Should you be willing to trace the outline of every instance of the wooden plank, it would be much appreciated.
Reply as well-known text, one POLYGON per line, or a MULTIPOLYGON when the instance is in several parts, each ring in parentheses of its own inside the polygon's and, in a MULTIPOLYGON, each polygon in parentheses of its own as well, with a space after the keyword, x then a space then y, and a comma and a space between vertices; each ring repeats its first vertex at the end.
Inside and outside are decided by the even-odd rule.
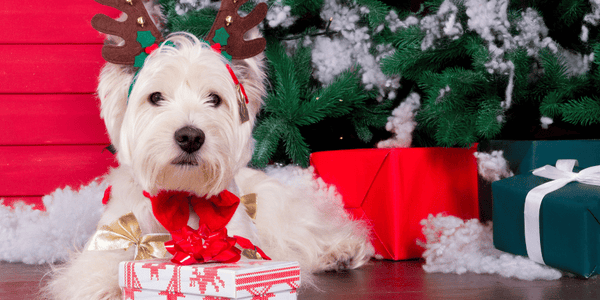
POLYGON ((0 94, 0 145, 32 145, 55 144, 110 144, 103 122, 100 118, 99 101, 94 94, 50 94, 36 95, 26 94, 12 95, 0 94))
POLYGON ((39 196, 30 196, 8 197, 4 197, 0 198, 1 203, 0 205, 8 206, 9 207, 13 208, 20 203, 23 203, 27 205, 34 205, 33 209, 41 210, 45 210, 45 208, 42 201, 42 197, 41 195, 39 196))
POLYGON ((110 166, 117 166, 114 155, 103 149, 107 145, 76 145, 74 146, 6 146, 0 147, 0 183, 0 197, 31 195, 46 195, 58 188, 62 188, 66 186, 77 187, 91 182, 94 178, 106 174, 110 166))
POLYGON ((37 44, 60 43, 103 43, 103 36, 91 27, 90 21, 95 14, 103 13, 115 18, 121 13, 116 9, 99 4, 92 0, 55 0, 51 1, 43 0, 14 1, 8 0, 3 0, 0 6, 0 44, 23 44, 32 43, 37 44))
POLYGON ((101 45, 0 45, 0 89, 0 93, 10 93, 14 94, 25 93, 94 93, 97 85, 97 78, 104 61, 101 55, 101 45))

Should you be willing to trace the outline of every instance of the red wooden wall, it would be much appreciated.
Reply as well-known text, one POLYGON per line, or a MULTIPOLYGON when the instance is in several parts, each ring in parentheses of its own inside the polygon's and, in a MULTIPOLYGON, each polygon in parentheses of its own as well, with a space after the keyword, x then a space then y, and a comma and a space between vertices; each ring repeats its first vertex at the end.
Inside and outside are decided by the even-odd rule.
POLYGON ((59 188, 67 186, 78 187, 105 173, 109 166, 117 166, 114 156, 103 148, 110 144, 103 123, 99 116, 99 101, 94 94, 100 69, 104 62, 101 55, 103 37, 91 27, 90 20, 95 13, 105 13, 112 17, 118 17, 118 10, 98 4, 93 0, 35 0, 21 1, 1 0, 0 11, 0 198, 5 198, 5 204, 10 204, 19 199, 36 204, 36 208, 43 209, 41 197, 59 188))

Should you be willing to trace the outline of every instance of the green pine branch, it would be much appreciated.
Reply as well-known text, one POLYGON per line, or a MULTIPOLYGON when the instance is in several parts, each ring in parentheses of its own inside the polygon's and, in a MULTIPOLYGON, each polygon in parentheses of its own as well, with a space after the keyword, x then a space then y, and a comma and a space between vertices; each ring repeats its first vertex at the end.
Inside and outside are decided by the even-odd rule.
POLYGON ((207 8, 195 11, 190 11, 183 15, 178 15, 175 8, 179 0, 160 0, 160 5, 161 3, 163 13, 168 21, 165 28, 167 33, 171 33, 181 31, 189 32, 199 38, 204 38, 208 33, 216 16, 217 11, 211 8, 207 8))
POLYGON ((366 139, 373 135, 367 134, 368 126, 374 123, 381 124, 381 115, 389 115, 390 110, 383 112, 383 108, 375 111, 374 117, 364 113, 365 103, 373 94, 365 91, 361 83, 358 66, 348 70, 337 76, 333 82, 324 87, 312 87, 310 77, 312 73, 311 54, 310 49, 299 46, 292 56, 288 55, 280 43, 270 42, 265 52, 269 63, 269 76, 271 83, 265 102, 265 108, 259 119, 254 134, 256 140, 255 153, 251 165, 264 168, 283 143, 288 158, 295 163, 307 167, 310 149, 301 133, 300 127, 315 124, 327 118, 337 118, 350 116, 354 112, 362 112, 366 120, 379 119, 375 121, 366 121, 355 126, 359 132, 361 138, 366 139))
POLYGON ((259 121, 254 130, 253 135, 256 141, 253 155, 251 165, 261 167, 265 167, 270 161, 278 147, 279 144, 284 135, 285 124, 282 119, 272 118, 267 118, 259 121))
POLYGON ((443 117, 439 120, 434 137, 438 144, 445 147, 461 146, 466 147, 470 146, 477 141, 474 134, 474 123, 468 110, 464 111, 458 112, 446 112, 443 117))
POLYGON ((600 123, 600 99, 596 97, 583 97, 576 100, 571 100, 561 106, 563 106, 562 115, 564 120, 570 123, 580 125, 586 126, 600 123))
POLYGON ((581 20, 585 14, 588 7, 589 1, 581 0, 569 0, 567 1, 561 1, 561 2, 556 9, 559 17, 559 20, 567 26, 570 26, 581 20))
POLYGON ((385 17, 389 14, 390 10, 389 6, 379 1, 375 0, 357 0, 356 2, 359 6, 363 7, 367 7, 369 10, 367 17, 370 28, 375 28, 384 23, 385 17))
POLYGON ((419 76, 419 72, 410 72, 416 64, 416 61, 422 56, 421 47, 421 43, 424 37, 424 34, 418 26, 411 26, 403 30, 399 30, 393 38, 393 44, 396 49, 395 52, 391 55, 382 59, 381 66, 383 73, 390 75, 398 75, 409 76, 412 78, 419 76))
MULTIPOLYGON (((356 109, 356 111, 351 114, 352 122, 354 125, 355 131, 359 139, 365 143, 371 142, 374 136, 371 128, 383 128, 385 127, 391 112, 394 108, 394 101, 385 101, 381 103, 375 101, 367 102, 365 105, 356 109)), ((368 98, 375 98, 373 96, 368 98)))
POLYGON ((294 16, 302 17, 308 14, 311 15, 318 15, 320 10, 323 5, 323 0, 284 0, 283 3, 284 6, 290 6, 291 10, 291 14, 294 16))
POLYGON ((475 131, 476 135, 485 139, 491 139, 495 136, 501 132, 503 122, 497 118, 502 114, 502 110, 500 104, 502 100, 499 96, 491 94, 493 95, 487 95, 487 97, 480 100, 480 102, 476 116, 475 127, 475 131))
POLYGON ((301 133, 299 128, 290 124, 286 124, 289 125, 284 129, 284 133, 285 145, 286 153, 293 163, 297 164, 305 168, 309 166, 309 160, 310 152, 309 145, 305 142, 304 138, 301 133))
POLYGON ((527 55, 527 50, 519 48, 513 51, 512 51, 507 54, 507 59, 513 62, 515 67, 514 72, 514 76, 513 103, 517 105, 522 102, 531 101, 533 97, 530 97, 529 93, 530 87, 529 88, 530 83, 531 67, 533 63, 533 58, 527 55))

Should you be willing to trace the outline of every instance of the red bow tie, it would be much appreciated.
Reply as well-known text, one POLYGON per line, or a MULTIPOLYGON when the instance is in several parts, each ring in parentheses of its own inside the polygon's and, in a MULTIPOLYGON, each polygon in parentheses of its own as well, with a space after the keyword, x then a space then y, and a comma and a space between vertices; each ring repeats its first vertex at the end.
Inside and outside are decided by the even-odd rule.
POLYGON ((169 191, 161 190, 157 195, 153 196, 145 191, 142 193, 152 201, 153 212, 157 220, 170 232, 179 230, 186 226, 188 222, 190 213, 190 205, 199 217, 201 224, 205 224, 212 231, 217 231, 225 227, 229 222, 236 210, 240 202, 238 197, 226 190, 215 196, 209 198, 203 197, 199 197, 191 193, 183 191, 169 191))
POLYGON ((174 256, 172 262, 185 265, 195 263, 201 263, 213 261, 222 262, 235 262, 239 260, 241 251, 235 247, 236 243, 242 248, 254 251, 264 259, 271 260, 261 249, 253 245, 249 240, 239 236, 229 237, 225 227, 230 221, 240 202, 238 197, 226 190, 215 196, 209 198, 196 196, 188 192, 176 191, 167 191, 161 190, 155 197, 144 191, 143 195, 151 200, 154 216, 171 233, 172 239, 164 244, 168 252, 174 256), (190 212, 190 205, 199 218, 199 229, 195 230, 187 225, 190 212))

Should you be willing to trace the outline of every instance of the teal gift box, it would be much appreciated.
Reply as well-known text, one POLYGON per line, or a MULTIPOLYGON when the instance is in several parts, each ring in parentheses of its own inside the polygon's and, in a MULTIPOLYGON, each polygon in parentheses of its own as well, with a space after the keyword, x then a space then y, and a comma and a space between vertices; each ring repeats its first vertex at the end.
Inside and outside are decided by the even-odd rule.
MULTIPOLYGON (((516 175, 525 174, 545 165, 550 165, 555 163, 558 159, 571 158, 577 158, 580 167, 585 168, 597 165, 600 165, 600 139, 589 139, 587 140, 495 140, 483 142, 478 145, 478 151, 483 152, 491 152, 497 150, 502 150, 504 158, 507 160, 510 170, 516 175)), ((491 185, 488 181, 480 178, 478 183, 479 187, 480 211, 480 219, 483 221, 493 220, 493 209, 491 185)))
POLYGON ((490 152, 494 150, 502 150, 505 158, 508 161, 510 169, 516 174, 524 174, 542 166, 553 164, 559 159, 570 158, 577 158, 580 167, 585 168, 597 165, 600 165, 600 140, 596 139, 588 140, 547 140, 525 141, 503 140, 494 140, 480 144, 479 151, 490 152))
MULTIPOLYGON (((587 278, 600 272, 600 186, 590 185, 577 182, 571 182, 557 190, 549 193, 543 197, 539 213, 539 224, 541 251, 545 264, 566 271, 582 276, 587 278)), ((533 189, 552 180, 534 175, 529 173, 518 175, 492 183, 493 205, 493 235, 494 245, 497 249, 514 254, 527 256, 524 212, 526 195, 533 189)))

